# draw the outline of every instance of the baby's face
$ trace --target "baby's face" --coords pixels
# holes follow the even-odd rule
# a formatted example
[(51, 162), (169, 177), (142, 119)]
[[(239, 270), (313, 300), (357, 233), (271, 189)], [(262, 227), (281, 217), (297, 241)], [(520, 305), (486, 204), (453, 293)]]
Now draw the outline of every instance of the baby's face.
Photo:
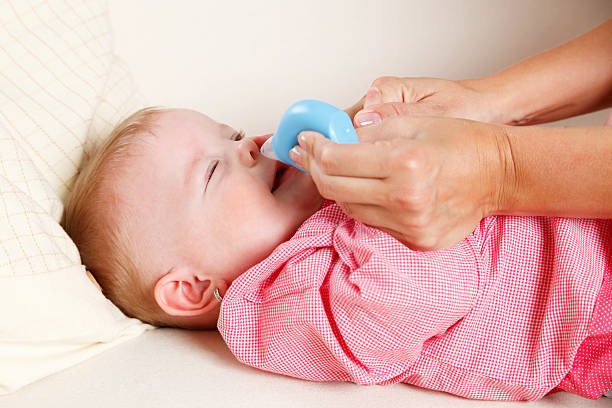
[(247, 138), (241, 140), (237, 131), (226, 125), (220, 124), (198, 112), (186, 110), (173, 110), (162, 114), (156, 121), (151, 142), (146, 144), (142, 155), (135, 155), (134, 168), (126, 185), (127, 197), (137, 209), (130, 229), (140, 254), (155, 264), (152, 269), (168, 269), (180, 262), (186, 262), (210, 275), (222, 278), (229, 283), (237, 276), (268, 255), (273, 249), (292, 235), (301, 223), (319, 208), (321, 199), (309, 175), (261, 156), (257, 143)]

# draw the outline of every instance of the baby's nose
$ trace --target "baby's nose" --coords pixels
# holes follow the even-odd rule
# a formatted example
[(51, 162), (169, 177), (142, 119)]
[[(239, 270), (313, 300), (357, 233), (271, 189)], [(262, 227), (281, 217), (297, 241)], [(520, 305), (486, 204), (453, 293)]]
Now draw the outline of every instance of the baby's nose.
[(242, 164), (249, 167), (255, 165), (258, 159), (260, 153), (259, 148), (255, 142), (249, 138), (245, 138), (239, 141), (238, 152), (238, 157)]

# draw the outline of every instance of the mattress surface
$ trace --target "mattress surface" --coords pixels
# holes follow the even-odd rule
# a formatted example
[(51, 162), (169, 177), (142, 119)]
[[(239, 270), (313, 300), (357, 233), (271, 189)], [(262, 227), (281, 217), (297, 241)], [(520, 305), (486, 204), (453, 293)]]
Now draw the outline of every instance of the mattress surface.
[[(518, 407), (526, 404), (514, 402), (471, 401), (442, 393), (423, 390), (404, 384), (388, 386), (363, 386), (347, 383), (323, 383), (309, 382), (263, 372), (240, 364), (228, 350), (217, 332), (190, 332), (172, 329), (158, 329), (144, 334), (80, 364), (25, 387), (15, 393), (0, 398), (0, 407), (38, 408), (43, 407), (171, 407), (175, 408), (200, 406), (213, 407), (337, 407), (364, 408), (392, 406), (437, 407)], [(595, 401), (585, 399), (562, 391), (534, 403), (530, 403), (528, 407), (611, 407), (612, 400), (605, 398)]]

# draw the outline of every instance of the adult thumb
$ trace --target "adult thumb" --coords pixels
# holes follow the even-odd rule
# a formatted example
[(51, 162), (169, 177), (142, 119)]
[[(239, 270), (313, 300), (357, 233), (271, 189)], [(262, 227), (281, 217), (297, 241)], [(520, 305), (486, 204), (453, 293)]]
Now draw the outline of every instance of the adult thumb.
[(387, 103), (371, 106), (356, 113), (354, 119), (354, 124), (356, 128), (372, 125), (378, 123), (387, 118), (398, 116), (437, 116), (441, 113), (439, 107), (423, 102), (412, 103), (390, 102)]

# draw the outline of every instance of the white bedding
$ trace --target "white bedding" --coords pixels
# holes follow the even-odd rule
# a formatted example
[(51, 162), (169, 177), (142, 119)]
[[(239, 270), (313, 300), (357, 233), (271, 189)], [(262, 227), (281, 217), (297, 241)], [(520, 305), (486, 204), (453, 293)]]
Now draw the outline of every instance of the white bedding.
[[(235, 360), (216, 332), (188, 332), (170, 329), (159, 329), (145, 334), (67, 370), (26, 387), (17, 393), (0, 399), (0, 407), (38, 408), (43, 407), (79, 407), (98, 408), (121, 407), (190, 407), (235, 407), (295, 408), (332, 407), (361, 408), (391, 407), (516, 408), (527, 404), (514, 402), (471, 401), (442, 393), (427, 391), (403, 384), (388, 386), (363, 386), (347, 383), (314, 383), (267, 373), (242, 365)], [(568, 393), (562, 392), (527, 405), (534, 408), (552, 407), (597, 408), (611, 407), (612, 401), (604, 398), (597, 401), (588, 400)]]
[(128, 70), (114, 55), (106, 4), (103, 0), (51, 0), (43, 2), (32, 0), (0, 1), (0, 394), (13, 391), (26, 384), (75, 364), (143, 332), (148, 327), (134, 319), (128, 319), (100, 293), (87, 276), (76, 247), (58, 223), (62, 213), (62, 201), (66, 196), (86, 151), (105, 137), (115, 122), (138, 106), (138, 98)]

